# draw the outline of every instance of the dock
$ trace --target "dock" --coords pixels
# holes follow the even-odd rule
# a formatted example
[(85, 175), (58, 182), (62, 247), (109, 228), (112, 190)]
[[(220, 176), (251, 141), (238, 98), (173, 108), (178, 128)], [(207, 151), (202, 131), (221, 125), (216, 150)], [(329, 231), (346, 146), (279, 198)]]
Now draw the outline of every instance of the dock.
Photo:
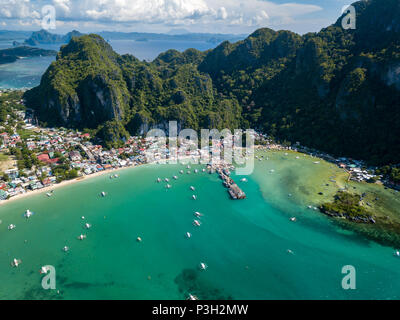
[(234, 169), (233, 165), (232, 167), (226, 164), (220, 163), (218, 164), (213, 164), (208, 167), (210, 173), (216, 171), (223, 182), (223, 184), (227, 189), (228, 187), (228, 192), (230, 196), (233, 200), (241, 200), (246, 199), (246, 195), (244, 191), (240, 188), (230, 176), (230, 169)]

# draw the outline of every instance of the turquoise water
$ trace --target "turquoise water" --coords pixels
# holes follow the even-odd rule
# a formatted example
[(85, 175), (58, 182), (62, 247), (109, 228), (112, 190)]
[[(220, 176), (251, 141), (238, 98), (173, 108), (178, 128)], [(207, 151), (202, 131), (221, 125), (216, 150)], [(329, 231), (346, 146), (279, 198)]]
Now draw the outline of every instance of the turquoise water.
[[(400, 295), (400, 260), (393, 257), (393, 249), (377, 245), (349, 232), (339, 229), (324, 216), (305, 208), (298, 193), (289, 198), (287, 192), (293, 182), (279, 170), (290, 165), (277, 159), (256, 164), (256, 170), (247, 182), (238, 182), (249, 197), (243, 201), (231, 201), (218, 176), (205, 173), (179, 175), (182, 165), (146, 166), (119, 171), (120, 179), (111, 179), (106, 175), (56, 189), (53, 197), (49, 198), (42, 194), (22, 199), (0, 207), (0, 299), (186, 299), (189, 292), (203, 299), (398, 299)], [(39, 269), (44, 265), (54, 265), (57, 272), (57, 292), (42, 290)], [(341, 287), (341, 270), (344, 265), (353, 265), (357, 272), (357, 290), (344, 291)], [(203, 213), (202, 224), (199, 228), (192, 225), (195, 210)], [(294, 169), (308, 172), (313, 165), (311, 161), (304, 161)], [(155, 183), (156, 178), (170, 178), (171, 189), (165, 189), (165, 183)], [(10, 264), (13, 258), (22, 259), (20, 268), (12, 268)], [(36, 213), (28, 221), (22, 215), (27, 208)], [(199, 271), (199, 262), (207, 263), (208, 270)], [(85, 221), (93, 225), (89, 231), (83, 228)], [(87, 233), (87, 239), (79, 241), (76, 236)], [(18, 227), (10, 232), (6, 227), (12, 223)], [(185, 232), (192, 232), (192, 239), (185, 239)], [(61, 250), (66, 244), (71, 250), (66, 253)], [(288, 219), (294, 215), (299, 220), (294, 223)], [(107, 192), (107, 198), (98, 196), (101, 191)], [(144, 240), (140, 244), (136, 240), (138, 235)], [(180, 180), (173, 180), (172, 175), (178, 175)], [(276, 170), (272, 175), (268, 173), (272, 167)], [(189, 189), (191, 185), (196, 187), (195, 193)], [(197, 194), (197, 201), (191, 198), (192, 194)], [(287, 254), (288, 248), (295, 254)]]

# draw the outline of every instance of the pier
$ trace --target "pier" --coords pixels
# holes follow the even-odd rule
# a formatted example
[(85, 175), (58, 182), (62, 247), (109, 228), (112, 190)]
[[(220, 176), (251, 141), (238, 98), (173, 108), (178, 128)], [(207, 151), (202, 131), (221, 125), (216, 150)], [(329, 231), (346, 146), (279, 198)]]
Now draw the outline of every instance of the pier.
[(230, 176), (230, 170), (234, 169), (233, 165), (229, 165), (222, 163), (218, 163), (220, 164), (212, 164), (208, 166), (209, 172), (211, 173), (215, 171), (217, 172), (219, 176), (222, 180), (225, 187), (228, 188), (228, 192), (230, 196), (233, 200), (241, 200), (246, 199), (246, 195), (244, 191), (240, 188)]

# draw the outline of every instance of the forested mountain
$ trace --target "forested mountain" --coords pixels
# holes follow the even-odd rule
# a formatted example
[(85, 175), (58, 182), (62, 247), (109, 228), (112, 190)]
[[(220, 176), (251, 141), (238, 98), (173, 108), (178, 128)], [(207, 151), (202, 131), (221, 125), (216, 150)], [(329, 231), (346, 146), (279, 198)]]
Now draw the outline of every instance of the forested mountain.
[(41, 84), (26, 94), (27, 103), (37, 109), (41, 119), (49, 124), (85, 128), (95, 128), (108, 145), (114, 145), (128, 133), (142, 133), (154, 126), (165, 126), (168, 120), (178, 120), (181, 126), (198, 129), (203, 127), (222, 128), (250, 127), (261, 130), (276, 137), (320, 149), (335, 154), (369, 160), (376, 163), (400, 163), (400, 0), (363, 0), (354, 4), (357, 14), (356, 30), (344, 30), (341, 23), (343, 16), (333, 25), (318, 32), (301, 36), (288, 31), (258, 30), (244, 40), (234, 43), (224, 42), (213, 50), (202, 52), (192, 49), (181, 53), (171, 49), (150, 63), (142, 62), (129, 55), (120, 56), (99, 36), (91, 35), (74, 38), (62, 48), (57, 58), (44, 75)]

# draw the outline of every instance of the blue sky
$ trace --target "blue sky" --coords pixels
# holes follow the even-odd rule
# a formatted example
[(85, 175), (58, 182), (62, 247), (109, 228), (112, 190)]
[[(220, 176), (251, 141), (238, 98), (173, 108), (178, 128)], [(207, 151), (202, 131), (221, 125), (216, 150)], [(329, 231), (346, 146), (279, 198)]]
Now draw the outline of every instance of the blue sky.
[(0, 29), (19, 30), (40, 30), (43, 17), (42, 9), (46, 4), (55, 7), (56, 17), (56, 30), (48, 30), (55, 33), (63, 33), (76, 29), (82, 32), (116, 31), (133, 32), (158, 32), (163, 33), (172, 30), (186, 30), (192, 32), (223, 33), (249, 33), (261, 27), (269, 27), (276, 30), (281, 29), (291, 30), (299, 33), (314, 32), (333, 23), (341, 13), (342, 7), (354, 1), (347, 0), (0, 0)]

